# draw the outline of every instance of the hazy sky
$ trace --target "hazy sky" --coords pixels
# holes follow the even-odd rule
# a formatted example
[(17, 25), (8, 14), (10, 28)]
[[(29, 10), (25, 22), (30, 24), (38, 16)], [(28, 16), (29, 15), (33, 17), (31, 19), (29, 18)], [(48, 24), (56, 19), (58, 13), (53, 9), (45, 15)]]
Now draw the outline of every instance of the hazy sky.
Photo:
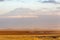
[[(46, 8), (50, 10), (54, 10), (53, 9), (55, 10), (57, 6), (58, 8), (60, 5), (60, 4), (57, 5), (53, 4), (45, 4), (38, 2), (40, 0), (9, 0), (11, 1), (5, 0), (4, 2), (0, 2), (0, 15), (4, 14), (17, 8), (28, 8), (33, 10), (37, 10), (41, 9)], [(59, 2), (59, 0), (55, 0), (58, 1)], [(43, 1), (45, 0), (41, 0)]]
[[(48, 30), (51, 29), (54, 30), (54, 29), (57, 29), (60, 30), (60, 16), (54, 15), (54, 14), (57, 14), (60, 15), (60, 4), (54, 4), (54, 3), (40, 3), (39, 0), (10, 0), (8, 1), (8, 0), (2, 1), (0, 2), (0, 15), (8, 15), (8, 16), (0, 16), (0, 30), (1, 28), (6, 28), (8, 29), (11, 28), (12, 30), (14, 27), (15, 29), (18, 28), (18, 29), (27, 28), (28, 29), (29, 27), (31, 27), (31, 29), (34, 29), (35, 28), (36, 29), (37, 28), (37, 29), (48, 29)], [(39, 15), (41, 13), (41, 14), (45, 14), (46, 13), (46, 15)], [(50, 13), (53, 14), (53, 15), (47, 15), (47, 14), (50, 14)], [(60, 0), (56, 0), (57, 2), (60, 2)], [(11, 16), (13, 14), (14, 16)], [(28, 8), (27, 10), (26, 8)], [(21, 14), (23, 14), (23, 16)], [(41, 0), (44, 1), (44, 0)], [(22, 9), (19, 9), (22, 8)], [(59, 8), (57, 9), (57, 8)], [(41, 12), (41, 11), (43, 11)], [(15, 16), (15, 15), (17, 15)], [(31, 9), (31, 10), (30, 10)], [(24, 12), (23, 12), (24, 11)], [(27, 12), (28, 11), (28, 12)], [(53, 11), (53, 12), (52, 12)], [(7, 14), (6, 13), (7, 13)], [(31, 15), (30, 14), (31, 14)], [(10, 15), (10, 16), (9, 15)], [(29, 15), (30, 15), (30, 16)]]

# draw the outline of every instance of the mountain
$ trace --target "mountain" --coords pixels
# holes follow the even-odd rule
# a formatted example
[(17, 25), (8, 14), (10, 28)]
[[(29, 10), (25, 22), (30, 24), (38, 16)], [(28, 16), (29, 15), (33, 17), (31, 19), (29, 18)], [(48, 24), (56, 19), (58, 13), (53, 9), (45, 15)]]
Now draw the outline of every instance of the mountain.
[[(2, 15), (5, 17), (6, 15), (6, 18), (2, 18), (0, 15), (0, 28), (6, 28), (10, 29), (23, 30), (25, 29), (30, 30), (28, 29), (32, 30), (30, 29), (35, 30), (33, 29), (40, 30), (60, 30), (60, 16), (56, 14), (59, 13), (60, 13), (60, 10), (54, 11), (48, 11), (44, 12), (42, 11), (41, 13), (41, 10), (36, 10), (34, 11), (28, 8), (18, 8), (10, 12), (7, 12), (9, 13)], [(29, 18), (24, 17), (26, 18), (12, 18), (13, 17), (9, 18), (8, 16), (16, 16), (17, 17), (18, 15), (21, 16), (19, 15), (24, 16), (32, 16), (30, 15), (34, 16), (38, 16), (39, 17), (35, 18), (30, 17), (32, 18), (27, 17)], [(53, 14), (51, 15), (39, 15), (42, 14), (47, 14), (45, 13), (49, 14)], [(55, 14), (55, 15), (54, 16), (54, 14)]]
[(33, 12), (31, 9), (27, 8), (18, 8), (5, 14), (2, 16), (13, 16), (24, 15), (28, 15), (32, 12)]
[(43, 14), (45, 13), (40, 10), (34, 10), (27, 8), (18, 8), (14, 10), (7, 13), (3, 15), (0, 16), (34, 16), (42, 14)]
[[(34, 10), (27, 8), (18, 8), (14, 10), (7, 13), (3, 15), (0, 15), (1, 16), (32, 16), (45, 15), (60, 15), (60, 9), (56, 8), (58, 9), (54, 10), (53, 9), (51, 10), (48, 8), (43, 8), (39, 10)], [(45, 10), (45, 11), (44, 12), (44, 10)]]
[(14, 10), (7, 13), (3, 15), (0, 16), (36, 16), (42, 14), (43, 14), (45, 13), (41, 10), (34, 10), (27, 8), (18, 8)]

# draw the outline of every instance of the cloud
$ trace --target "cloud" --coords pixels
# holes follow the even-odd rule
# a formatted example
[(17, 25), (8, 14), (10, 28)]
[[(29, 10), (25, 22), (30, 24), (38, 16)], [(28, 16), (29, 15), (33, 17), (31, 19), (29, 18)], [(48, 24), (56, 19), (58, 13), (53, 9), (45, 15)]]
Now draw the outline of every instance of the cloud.
[(38, 16), (0, 16), (0, 18), (38, 18)]
[[(39, 2), (37, 2), (38, 0), (20, 0), (20, 1), (17, 1), (16, 0), (14, 1), (14, 0), (10, 2), (10, 1), (7, 2), (5, 1), (5, 2), (0, 2), (0, 10), (6, 11), (4, 13), (2, 12), (0, 13), (0, 16), (1, 14), (4, 14), (10, 11), (15, 10), (16, 8), (28, 8), (33, 10), (39, 10), (40, 9), (46, 8), (50, 10), (53, 10), (54, 9), (55, 10), (56, 7), (58, 7), (59, 5), (54, 5), (54, 4), (43, 4), (43, 3), (39, 3)], [(23, 3), (22, 1), (24, 1)], [(16, 1), (16, 2), (15, 1)]]

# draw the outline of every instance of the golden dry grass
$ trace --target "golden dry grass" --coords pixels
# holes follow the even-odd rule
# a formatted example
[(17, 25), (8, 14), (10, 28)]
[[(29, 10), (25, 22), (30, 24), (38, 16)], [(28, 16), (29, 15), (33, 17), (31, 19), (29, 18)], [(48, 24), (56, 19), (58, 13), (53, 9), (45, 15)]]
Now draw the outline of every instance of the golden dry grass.
[(0, 40), (39, 40), (39, 38), (35, 38), (34, 36), (28, 35), (0, 35)]
[(0, 40), (60, 40), (60, 36), (46, 36), (34, 35), (0, 35)]
[(0, 40), (60, 40), (60, 30), (59, 32), (51, 31), (36, 31), (32, 32), (28, 31), (0, 31)]

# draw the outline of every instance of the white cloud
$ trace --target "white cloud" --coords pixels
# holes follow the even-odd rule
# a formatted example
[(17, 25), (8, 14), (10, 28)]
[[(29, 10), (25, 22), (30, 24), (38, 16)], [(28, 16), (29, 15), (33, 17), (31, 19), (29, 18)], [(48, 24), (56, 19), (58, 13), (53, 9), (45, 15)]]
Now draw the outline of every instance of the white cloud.
[(0, 18), (38, 18), (38, 16), (0, 16)]
[[(19, 0), (19, 2), (15, 0), (12, 1), (8, 2), (10, 1), (6, 2), (8, 1), (2, 2), (0, 2), (0, 12), (1, 10), (0, 15), (3, 15), (4, 14), (17, 8), (29, 8), (33, 10), (42, 10), (43, 8), (43, 11), (45, 7), (45, 10), (47, 8), (49, 10), (56, 10), (56, 7), (60, 7), (60, 5), (50, 4), (45, 4), (37, 2), (39, 0)], [(24, 2), (23, 3), (23, 1), (24, 1)], [(47, 11), (48, 10), (46, 10), (46, 11)]]

